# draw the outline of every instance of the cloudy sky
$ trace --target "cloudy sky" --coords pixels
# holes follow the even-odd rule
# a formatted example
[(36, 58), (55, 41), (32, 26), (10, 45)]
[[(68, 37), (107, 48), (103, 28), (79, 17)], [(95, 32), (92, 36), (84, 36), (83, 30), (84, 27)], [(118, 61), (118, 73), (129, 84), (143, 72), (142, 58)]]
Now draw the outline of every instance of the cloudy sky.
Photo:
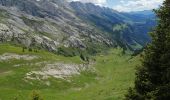
[(123, 11), (127, 12), (132, 11), (136, 11), (149, 10), (157, 8), (161, 5), (164, 0), (71, 0), (74, 1), (80, 1), (86, 3), (88, 2), (103, 6), (106, 6), (114, 9), (119, 11)]

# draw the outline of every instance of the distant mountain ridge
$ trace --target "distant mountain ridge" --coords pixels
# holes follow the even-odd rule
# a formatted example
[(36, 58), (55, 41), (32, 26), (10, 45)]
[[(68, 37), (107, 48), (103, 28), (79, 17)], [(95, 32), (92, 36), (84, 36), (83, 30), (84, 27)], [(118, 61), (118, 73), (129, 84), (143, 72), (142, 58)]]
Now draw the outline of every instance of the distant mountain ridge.
[[(156, 18), (153, 12), (151, 11), (144, 11), (138, 12), (124, 13), (118, 12), (108, 8), (102, 8), (98, 6), (96, 6), (90, 3), (85, 4), (78, 2), (73, 2), (70, 4), (76, 12), (76, 15), (83, 19), (84, 20), (88, 20), (86, 21), (91, 22), (98, 27), (106, 32), (111, 33), (112, 35), (112, 39), (117, 40), (120, 44), (126, 46), (123, 48), (129, 48), (132, 50), (134, 50), (134, 45), (139, 45), (143, 46), (150, 41), (149, 35), (147, 34), (149, 30), (151, 30), (152, 27), (156, 25)], [(115, 29), (118, 28), (120, 29)], [(93, 10), (94, 9), (96, 10)]]
[(90, 3), (85, 4), (78, 2), (68, 2), (64, 0), (39, 0), (41, 1), (35, 0), (0, 0), (0, 10), (1, 8), (0, 17), (0, 41), (3, 43), (10, 43), (10, 42), (32, 48), (41, 48), (50, 51), (54, 52), (58, 52), (59, 48), (76, 48), (84, 50), (92, 51), (93, 50), (97, 52), (97, 49), (101, 50), (106, 48), (120, 46), (126, 50), (128, 49), (133, 51), (141, 48), (147, 44), (151, 40), (147, 34), (150, 28), (156, 24), (155, 19), (151, 18), (147, 15), (140, 17), (140, 14), (132, 13), (121, 13), (108, 8), (99, 7)]

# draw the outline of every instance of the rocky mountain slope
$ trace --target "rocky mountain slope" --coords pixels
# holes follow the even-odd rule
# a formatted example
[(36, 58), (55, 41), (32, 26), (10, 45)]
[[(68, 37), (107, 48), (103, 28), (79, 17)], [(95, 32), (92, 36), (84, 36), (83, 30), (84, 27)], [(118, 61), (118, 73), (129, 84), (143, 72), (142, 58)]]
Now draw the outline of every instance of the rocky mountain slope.
[(8, 43), (17, 44), (21, 45), (25, 47), (37, 49), (45, 49), (49, 51), (54, 52), (63, 51), (63, 48), (76, 48), (81, 50), (85, 50), (97, 52), (98, 48), (100, 50), (106, 48), (119, 46), (125, 49), (135, 50), (143, 46), (150, 40), (147, 34), (151, 26), (155, 25), (155, 21), (151, 19), (146, 15), (139, 20), (135, 20), (138, 18), (139, 14), (120, 13), (111, 9), (107, 8), (100, 7), (92, 4), (85, 4), (78, 2), (68, 2), (64, 0), (0, 0), (0, 43)]
[(73, 2), (70, 4), (76, 12), (76, 15), (80, 17), (82, 19), (92, 23), (98, 28), (99, 28), (102, 30), (111, 34), (112, 39), (116, 40), (117, 43), (125, 48), (130, 48), (128, 49), (134, 50), (137, 45), (143, 46), (150, 40), (148, 35), (147, 32), (156, 24), (155, 22), (155, 18), (156, 20), (154, 13), (151, 11), (135, 12), (125, 13), (121, 13), (108, 8), (102, 8), (89, 3), (90, 4), (85, 4), (78, 2)]

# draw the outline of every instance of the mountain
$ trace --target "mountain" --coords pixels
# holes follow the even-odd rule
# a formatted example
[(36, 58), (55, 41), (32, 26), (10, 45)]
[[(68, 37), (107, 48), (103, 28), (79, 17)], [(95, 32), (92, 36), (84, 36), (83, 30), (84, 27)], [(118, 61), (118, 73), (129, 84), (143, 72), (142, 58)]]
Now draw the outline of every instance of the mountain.
[(144, 12), (128, 13), (121, 13), (108, 8), (102, 8), (98, 6), (96, 6), (90, 3), (88, 4), (83, 4), (79, 2), (73, 2), (70, 4), (76, 12), (76, 15), (80, 17), (82, 19), (87, 21), (91, 23), (102, 30), (111, 34), (112, 39), (116, 40), (118, 44), (124, 46), (125, 48), (129, 48), (132, 50), (134, 50), (134, 46), (138, 45), (143, 46), (150, 41), (150, 39), (147, 33), (151, 28), (152, 27), (156, 25), (155, 17), (154, 13), (151, 13), (153, 11), (147, 11), (151, 14), (144, 14)]
[(112, 9), (98, 6), (90, 3), (68, 2), (65, 0), (0, 0), (0, 100), (69, 100), (123, 100), (128, 88), (134, 84), (135, 67), (140, 64), (140, 57), (128, 54), (134, 51), (134, 55), (150, 41), (150, 39), (147, 33), (156, 23), (154, 14), (146, 14), (142, 12), (124, 13), (116, 11)]
[[(74, 49), (75, 48), (79, 50), (87, 50), (88, 53), (94, 53), (106, 48), (120, 46), (126, 50), (130, 50), (134, 51), (134, 50), (142, 48), (147, 43), (151, 40), (147, 34), (147, 33), (151, 27), (155, 25), (155, 20), (151, 19), (148, 15), (140, 17), (140, 14), (136, 13), (121, 13), (108, 8), (97, 6), (93, 4), (89, 3), (71, 2), (71, 3), (64, 0), (0, 0), (0, 41), (3, 43), (10, 43), (20, 45), (28, 48), (39, 49), (44, 49), (52, 52), (57, 53), (65, 54), (67, 50), (74, 52), (70, 55), (75, 54)], [(137, 20), (138, 17), (141, 20)]]
[(155, 17), (155, 13), (151, 10), (146, 10), (142, 11), (137, 11), (129, 12), (129, 14), (137, 15), (141, 15), (146, 17), (146, 16), (150, 17), (152, 17), (150, 16)]

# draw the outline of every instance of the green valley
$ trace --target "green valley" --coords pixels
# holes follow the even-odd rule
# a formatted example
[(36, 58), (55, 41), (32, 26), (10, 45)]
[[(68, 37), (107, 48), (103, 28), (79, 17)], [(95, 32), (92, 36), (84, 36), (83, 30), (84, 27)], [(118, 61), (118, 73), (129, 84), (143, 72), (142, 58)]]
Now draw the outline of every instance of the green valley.
[[(40, 57), (33, 60), (25, 60), (23, 58), (19, 60), (15, 58), (0, 62), (0, 100), (31, 100), (31, 94), (34, 90), (38, 91), (41, 96), (46, 100), (122, 100), (127, 92), (127, 89), (131, 86), (133, 86), (135, 67), (140, 64), (138, 57), (132, 57), (128, 54), (124, 55), (122, 53), (122, 49), (119, 48), (115, 49), (110, 49), (109, 51), (98, 54), (95, 56), (91, 57), (92, 61), (93, 61), (91, 65), (92, 69), (91, 71), (81, 71), (79, 75), (74, 75), (70, 77), (66, 77), (63, 79), (52, 77), (52, 76), (46, 79), (26, 80), (25, 75), (29, 72), (34, 70), (38, 70), (44, 67), (45, 62), (50, 63), (59, 63), (63, 62), (65, 64), (69, 64), (73, 63), (78, 64), (86, 63), (81, 60), (80, 57), (65, 57), (57, 55), (44, 51), (40, 50), (36, 52), (31, 52), (27, 50), (23, 51), (21, 47), (12, 46), (7, 44), (0, 45), (0, 56), (6, 53), (11, 53), (21, 55), (27, 55)], [(44, 62), (41, 66), (37, 65), (41, 62)]]
[[(153, 28), (160, 22), (157, 18), (159, 14), (155, 13), (150, 9), (136, 9), (133, 5), (138, 3), (129, 4), (128, 9), (115, 9), (111, 7), (112, 3), (116, 7), (120, 4), (135, 2), (135, 0), (110, 0), (0, 0), (0, 100), (123, 100), (133, 98), (132, 100), (145, 100), (143, 99), (136, 99), (135, 96), (145, 95), (150, 98), (158, 91), (151, 92), (146, 90), (149, 94), (146, 94), (142, 92), (135, 94), (138, 90), (134, 91), (136, 89), (147, 86), (154, 86), (147, 83), (150, 78), (148, 73), (152, 72), (153, 80), (150, 80), (151, 84), (155, 79), (155, 75), (159, 77), (154, 71), (153, 69), (160, 66), (154, 65), (154, 64), (159, 63), (158, 58), (162, 61), (162, 73), (159, 73), (160, 77), (165, 70), (166, 75), (160, 79), (168, 80), (169, 74), (169, 69), (164, 70), (164, 66), (168, 66), (168, 55), (169, 45), (167, 44), (169, 35), (158, 35), (158, 38), (154, 33), (158, 33), (162, 34), (163, 30), (155, 32), (150, 35), (147, 33), (157, 30)], [(148, 68), (153, 64), (153, 67), (146, 73), (142, 70), (139, 76), (141, 79), (139, 83), (136, 76), (143, 63), (145, 52), (152, 42), (160, 46), (164, 46), (166, 49), (165, 55), (161, 56), (157, 55), (157, 53), (164, 52), (162, 49), (158, 49), (153, 58), (151, 63), (146, 63)], [(153, 45), (153, 50), (150, 51), (147, 56), (146, 62), (149, 62), (150, 54), (154, 52), (156, 46)], [(161, 24), (160, 29), (166, 27), (168, 33), (169, 23)], [(158, 39), (158, 42), (152, 41), (152, 38)], [(146, 80), (142, 74), (148, 75)], [(160, 4), (161, 0), (155, 3), (153, 4)], [(167, 61), (167, 65), (164, 65), (163, 61)], [(145, 5), (152, 2), (145, 0), (147, 3)], [(160, 91), (166, 87), (160, 87)], [(159, 15), (168, 16), (167, 14), (161, 14)], [(144, 2), (141, 0), (137, 0), (137, 1)], [(140, 86), (140, 83), (145, 85)], [(144, 6), (142, 3), (140, 6)]]

